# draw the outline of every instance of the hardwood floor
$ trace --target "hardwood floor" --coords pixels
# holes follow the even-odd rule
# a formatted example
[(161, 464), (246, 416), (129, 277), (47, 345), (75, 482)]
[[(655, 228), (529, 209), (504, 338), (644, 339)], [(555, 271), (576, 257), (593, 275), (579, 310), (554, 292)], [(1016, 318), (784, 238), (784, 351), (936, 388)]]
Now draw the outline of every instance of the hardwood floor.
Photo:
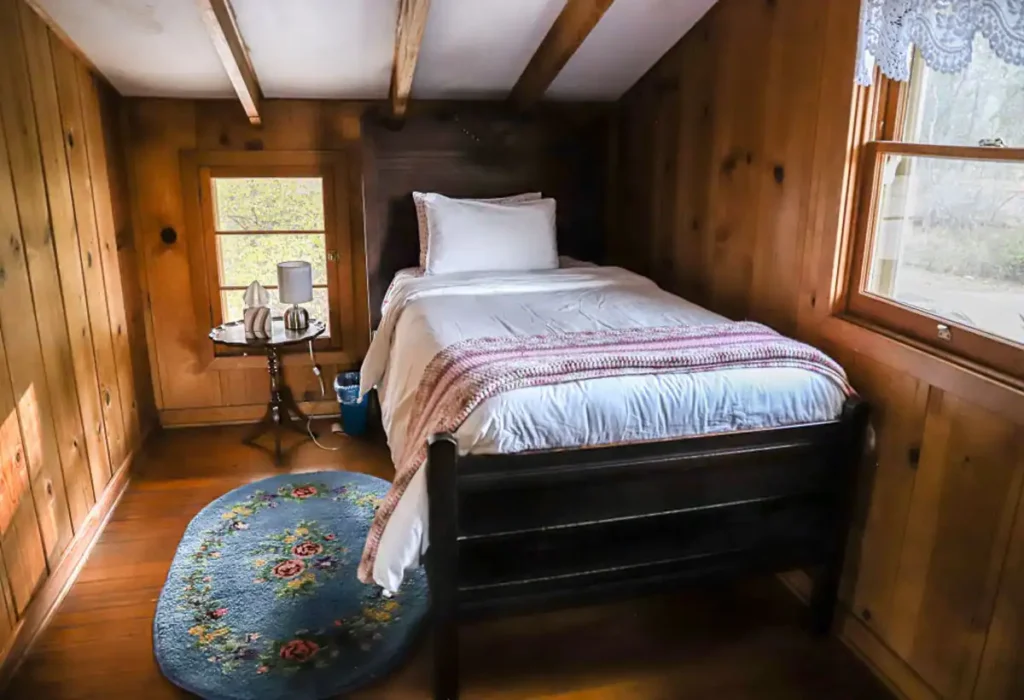
[[(710, 590), (690, 590), (667, 596), (540, 615), (508, 618), (462, 626), (463, 697), (496, 699), (543, 698), (566, 700), (714, 698), (720, 700), (755, 698), (857, 700), (892, 697), (839, 641), (811, 638), (800, 626), (801, 605), (775, 579), (768, 578)], [(189, 521), (205, 504), (234, 487), (278, 473), (267, 456), (239, 444), (242, 427), (162, 431), (153, 437), (137, 463), (129, 488), (63, 604), (33, 648), (8, 689), (0, 693), (6, 700), (69, 700), (73, 698), (187, 698), (160, 675), (152, 656), (152, 619), (156, 602), (179, 539)], [(326, 453), (309, 444), (297, 448), (288, 470), (299, 472), (331, 468), (361, 471), (388, 478), (392, 465), (383, 445), (330, 436), (323, 439), (344, 446), (340, 452)], [(407, 664), (385, 682), (358, 694), (357, 698), (422, 699), (429, 698), (429, 650), (425, 642)]]

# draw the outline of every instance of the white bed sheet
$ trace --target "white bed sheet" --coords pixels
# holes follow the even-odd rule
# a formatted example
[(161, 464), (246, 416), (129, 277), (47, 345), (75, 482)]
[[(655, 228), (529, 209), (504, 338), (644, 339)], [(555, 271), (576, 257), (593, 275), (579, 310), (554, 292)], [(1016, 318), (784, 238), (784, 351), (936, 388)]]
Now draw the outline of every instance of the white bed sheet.
[[(369, 350), (362, 369), (363, 390), (378, 387), (384, 426), (394, 460), (402, 453), (413, 400), (426, 365), (443, 348), (468, 338), (531, 335), (593, 330), (724, 323), (727, 319), (662, 290), (649, 280), (620, 268), (591, 266), (524, 273), (467, 273), (398, 279), (389, 297), (390, 308)], [(483, 401), (456, 433), (461, 453), (481, 454), (578, 447), (770, 428), (831, 420), (839, 416), (846, 395), (829, 379), (803, 369), (736, 369), (706, 373), (611, 377), (519, 389)], [(407, 568), (417, 565), (428, 544), (425, 470), (421, 470), (410, 483), (381, 538), (373, 573), (375, 581), (389, 591), (397, 590)]]

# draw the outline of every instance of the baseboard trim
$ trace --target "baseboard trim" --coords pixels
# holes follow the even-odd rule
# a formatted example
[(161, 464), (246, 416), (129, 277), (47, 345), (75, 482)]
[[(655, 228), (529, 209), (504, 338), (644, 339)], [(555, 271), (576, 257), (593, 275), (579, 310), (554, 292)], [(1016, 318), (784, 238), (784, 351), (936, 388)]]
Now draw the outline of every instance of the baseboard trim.
[[(852, 651), (895, 696), (904, 700), (942, 700), (941, 695), (936, 691), (911, 667), (881, 640), (865, 623), (843, 604), (837, 604), (834, 629), (839, 640)], [(779, 574), (780, 581), (800, 600), (807, 604), (812, 586), (811, 578), (803, 570)]]
[(148, 429), (141, 437), (138, 447), (129, 454), (109, 482), (56, 567), (40, 586), (27, 607), (22, 618), (17, 624), (7, 648), (0, 651), (0, 693), (8, 685), (36, 639), (49, 623), (78, 576), (122, 496), (130, 483), (131, 466), (141, 446), (145, 443), (150, 431)]
[[(159, 421), (163, 428), (179, 428), (252, 423), (259, 421), (267, 411), (266, 404), (252, 404), (252, 405), (208, 407), (181, 409), (164, 409), (159, 412)], [(300, 409), (308, 415), (319, 417), (337, 415), (338, 405), (336, 401), (299, 402)]]

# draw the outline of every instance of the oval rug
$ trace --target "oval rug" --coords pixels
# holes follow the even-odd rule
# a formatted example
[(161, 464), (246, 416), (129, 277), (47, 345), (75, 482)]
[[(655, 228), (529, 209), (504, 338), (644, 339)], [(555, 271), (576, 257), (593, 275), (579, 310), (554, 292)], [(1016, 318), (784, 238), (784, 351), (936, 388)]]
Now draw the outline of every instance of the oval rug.
[(395, 598), (383, 598), (379, 587), (359, 583), (356, 568), (375, 509), (389, 488), (388, 482), (368, 475), (346, 472), (277, 475), (234, 490), (207, 505), (189, 524), (177, 551), (158, 602), (154, 622), (154, 653), (163, 674), (178, 686), (210, 700), (319, 699), (350, 692), (385, 675), (402, 660), (429, 606), (423, 569), (410, 572)]

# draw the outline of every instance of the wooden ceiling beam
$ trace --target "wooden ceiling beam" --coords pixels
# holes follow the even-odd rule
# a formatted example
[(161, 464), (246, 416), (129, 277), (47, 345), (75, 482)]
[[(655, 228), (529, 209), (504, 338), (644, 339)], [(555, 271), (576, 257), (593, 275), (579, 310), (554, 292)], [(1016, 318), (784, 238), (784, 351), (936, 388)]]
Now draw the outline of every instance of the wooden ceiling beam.
[(407, 110), (412, 87), (414, 75), (419, 55), (430, 6), (430, 0), (400, 0), (397, 24), (394, 57), (390, 89), (390, 101), (392, 117), (403, 119)]
[(510, 99), (522, 109), (528, 109), (539, 101), (565, 65), (578, 49), (615, 0), (569, 0), (533, 56), (511, 92)]
[(247, 49), (239, 31), (233, 10), (228, 0), (197, 0), (203, 19), (220, 60), (250, 122), (255, 125), (260, 125), (261, 120), (259, 112), (262, 95)]

